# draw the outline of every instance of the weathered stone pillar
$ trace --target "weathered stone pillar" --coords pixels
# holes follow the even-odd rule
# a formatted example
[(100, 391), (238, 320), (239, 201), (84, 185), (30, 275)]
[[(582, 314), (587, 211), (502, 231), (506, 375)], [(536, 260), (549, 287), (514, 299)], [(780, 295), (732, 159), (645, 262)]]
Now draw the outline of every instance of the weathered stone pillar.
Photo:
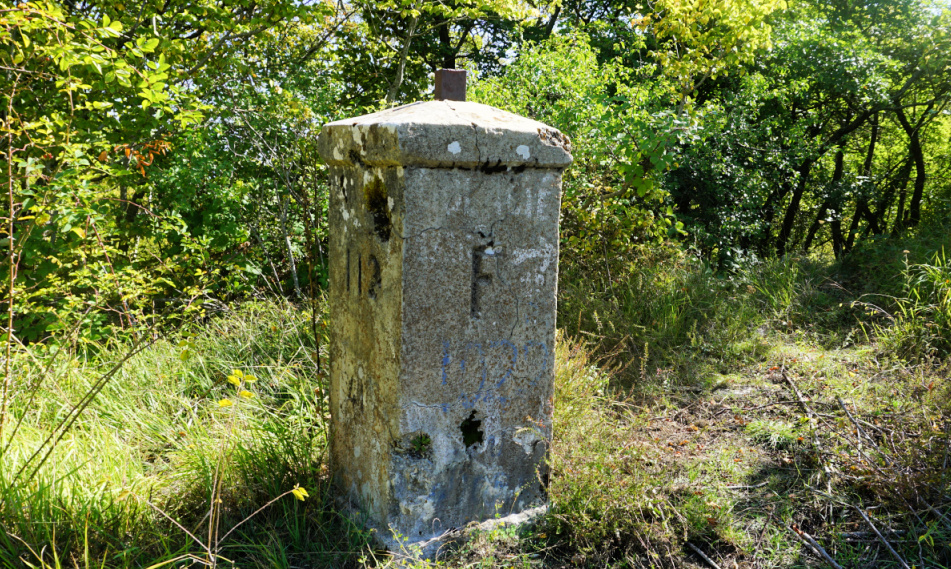
[(569, 142), (560, 132), (546, 125), (487, 106), (468, 102), (434, 101), (414, 104), (326, 125), (319, 136), (320, 154), (330, 166), (330, 258), (332, 465), (338, 485), (378, 531), (379, 540), (395, 548), (394, 534), (413, 543), (469, 523), (518, 512), (545, 501), (546, 455), (551, 429), (561, 173), (571, 162)]

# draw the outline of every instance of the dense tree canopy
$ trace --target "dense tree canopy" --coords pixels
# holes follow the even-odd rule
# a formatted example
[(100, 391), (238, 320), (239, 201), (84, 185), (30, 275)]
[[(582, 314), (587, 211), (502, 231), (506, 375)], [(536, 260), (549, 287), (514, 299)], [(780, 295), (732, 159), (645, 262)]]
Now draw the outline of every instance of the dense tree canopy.
[(79, 321), (112, 322), (133, 332), (164, 311), (206, 310), (226, 299), (267, 289), (301, 298), (316, 295), (324, 281), (326, 183), (313, 141), (325, 121), (431, 96), (433, 70), (444, 66), (470, 69), (471, 98), (548, 122), (573, 137), (577, 162), (566, 175), (563, 240), (575, 263), (609, 266), (618, 279), (635, 259), (631, 253), (638, 244), (661, 239), (683, 240), (725, 268), (747, 260), (809, 250), (843, 256), (865, 240), (899, 235), (948, 210), (951, 78), (951, 15), (945, 5), (930, 0), (854, 1), (699, 0), (471, 0), (307, 1), (149, 0), (127, 5), (120, 1), (8, 2), (0, 5), (0, 91), (4, 190), (5, 301), (15, 303), (15, 336), (29, 342)]

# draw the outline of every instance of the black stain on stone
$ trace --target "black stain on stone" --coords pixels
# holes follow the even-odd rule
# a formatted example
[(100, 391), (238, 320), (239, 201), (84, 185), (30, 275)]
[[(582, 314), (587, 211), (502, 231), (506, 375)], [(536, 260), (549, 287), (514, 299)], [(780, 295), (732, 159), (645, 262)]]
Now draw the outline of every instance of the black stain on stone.
[(486, 174), (492, 174), (504, 172), (508, 170), (507, 166), (502, 164), (501, 159), (498, 159), (495, 164), (491, 164), (489, 160), (479, 166), (479, 171)]
[(388, 242), (391, 230), (391, 221), (389, 211), (387, 189), (381, 178), (375, 178), (364, 187), (364, 195), (368, 212), (373, 222), (375, 232), (382, 242)]
[(364, 386), (362, 381), (355, 377), (350, 377), (347, 390), (347, 399), (353, 412), (358, 413), (363, 413)]
[(460, 424), (460, 428), (465, 446), (469, 448), (474, 445), (483, 442), (484, 436), (481, 427), (482, 421), (477, 419), (476, 418), (476, 412), (474, 409), (469, 417)]
[(371, 255), (368, 262), (370, 272), (369, 276), (370, 278), (368, 286), (368, 295), (371, 299), (375, 299), (381, 287), (382, 277), (380, 264), (375, 256)]

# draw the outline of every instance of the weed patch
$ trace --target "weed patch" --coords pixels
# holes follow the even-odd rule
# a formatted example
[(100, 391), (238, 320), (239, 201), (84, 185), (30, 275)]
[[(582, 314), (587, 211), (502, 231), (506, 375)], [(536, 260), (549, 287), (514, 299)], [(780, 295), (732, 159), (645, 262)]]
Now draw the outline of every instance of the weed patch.
[[(6, 538), (0, 542), (0, 562), (11, 567), (89, 564), (108, 567), (143, 567), (173, 559), (209, 562), (209, 555), (250, 566), (287, 567), (301, 565), (335, 567), (355, 563), (368, 538), (335, 512), (325, 456), (327, 409), (324, 388), (315, 372), (318, 352), (307, 317), (288, 305), (253, 303), (212, 321), (177, 340), (161, 340), (129, 359), (103, 388), (74, 427), (54, 447), (50, 458), (32, 478), (15, 480), (16, 473), (72, 404), (87, 393), (101, 370), (110, 368), (109, 353), (122, 353), (122, 346), (109, 346), (96, 361), (75, 356), (50, 360), (50, 382), (41, 376), (46, 355), (41, 350), (19, 353), (17, 384), (10, 413), (22, 426), (9, 444), (0, 468), (0, 520)], [(311, 495), (305, 502), (294, 498), (301, 487)], [(25, 391), (38, 381), (39, 387), (32, 400)], [(239, 380), (231, 370), (243, 370)]]

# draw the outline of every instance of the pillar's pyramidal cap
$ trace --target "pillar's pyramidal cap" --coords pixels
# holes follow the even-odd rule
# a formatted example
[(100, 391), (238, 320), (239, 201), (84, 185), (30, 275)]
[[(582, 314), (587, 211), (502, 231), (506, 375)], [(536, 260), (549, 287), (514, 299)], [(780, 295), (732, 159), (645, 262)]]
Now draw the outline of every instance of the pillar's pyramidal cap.
[(530, 509), (546, 501), (546, 457), (552, 425), (558, 236), (562, 172), (571, 162), (569, 141), (559, 131), (535, 121), (477, 103), (431, 100), (325, 125), (318, 142), (320, 154), (330, 167), (329, 298), (332, 325), (330, 395), (332, 420), (330, 452), (336, 484), (387, 548), (399, 549), (403, 539), (418, 543), (467, 524)]
[[(368, 166), (423, 166), (449, 168), (458, 167), (514, 167), (565, 168), (572, 162), (570, 140), (557, 130), (542, 123), (479, 103), (448, 101), (432, 101), (411, 104), (359, 117), (332, 122), (325, 125), (319, 140), (321, 156), (330, 164), (343, 164), (357, 158)], [(340, 136), (334, 134), (341, 131), (365, 132), (367, 136)]]

